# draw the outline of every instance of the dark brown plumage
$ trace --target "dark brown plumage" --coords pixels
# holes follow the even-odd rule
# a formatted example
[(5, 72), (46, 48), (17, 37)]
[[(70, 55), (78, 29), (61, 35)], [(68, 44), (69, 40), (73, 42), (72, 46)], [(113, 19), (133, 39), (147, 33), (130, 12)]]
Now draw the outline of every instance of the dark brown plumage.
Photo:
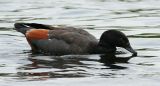
[(48, 54), (57, 55), (76, 54), (100, 54), (112, 52), (112, 53), (116, 51), (116, 47), (122, 47), (126, 49), (134, 54), (137, 54), (132, 48), (130, 45), (128, 38), (122, 32), (114, 30), (109, 30), (104, 32), (101, 37), (99, 42), (93, 35), (92, 35), (86, 31), (85, 30), (72, 27), (65, 27), (63, 26), (59, 27), (55, 27), (48, 25), (39, 24), (33, 23), (16, 23), (15, 25), (15, 29), (25, 35), (31, 47), (34, 52), (38, 52)]

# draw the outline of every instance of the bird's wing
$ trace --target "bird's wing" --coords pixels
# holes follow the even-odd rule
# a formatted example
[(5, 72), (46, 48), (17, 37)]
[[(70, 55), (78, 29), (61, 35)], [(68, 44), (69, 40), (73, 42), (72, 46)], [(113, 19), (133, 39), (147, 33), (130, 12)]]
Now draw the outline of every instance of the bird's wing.
[(37, 48), (39, 49), (37, 50), (41, 50), (45, 52), (50, 52), (54, 54), (74, 54), (87, 53), (89, 48), (88, 47), (93, 43), (97, 41), (94, 37), (91, 36), (93, 35), (88, 35), (79, 33), (78, 31), (76, 32), (77, 31), (61, 30), (50, 30), (49, 33), (49, 38), (47, 39), (36, 40), (32, 41), (32, 45)]

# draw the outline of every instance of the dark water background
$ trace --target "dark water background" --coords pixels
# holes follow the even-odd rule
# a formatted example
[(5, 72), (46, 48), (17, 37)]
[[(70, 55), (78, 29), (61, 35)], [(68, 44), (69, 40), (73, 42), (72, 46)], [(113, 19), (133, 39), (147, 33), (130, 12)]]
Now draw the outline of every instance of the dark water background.
[[(160, 20), (160, 0), (0, 0), (0, 86), (62, 86), (90, 86), (88, 85), (97, 86), (160, 86)], [(138, 53), (137, 57), (133, 58), (127, 63), (117, 63), (111, 66), (100, 62), (100, 55), (81, 55), (59, 56), (48, 56), (34, 55), (30, 52), (30, 48), (25, 39), (23, 35), (13, 30), (13, 24), (16, 22), (33, 22), (54, 25), (66, 25), (78, 27), (83, 27), (92, 34), (98, 39), (103, 31), (110, 29), (116, 29), (121, 31), (125, 33), (129, 38), (132, 45)], [(127, 56), (124, 54), (120, 56)]]

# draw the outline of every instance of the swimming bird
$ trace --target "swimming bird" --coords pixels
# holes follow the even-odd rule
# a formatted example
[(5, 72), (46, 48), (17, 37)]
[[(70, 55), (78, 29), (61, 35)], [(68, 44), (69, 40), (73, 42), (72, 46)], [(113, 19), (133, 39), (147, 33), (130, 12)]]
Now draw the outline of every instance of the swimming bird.
[(44, 54), (59, 55), (78, 54), (101, 54), (112, 53), (116, 52), (116, 47), (120, 47), (124, 48), (135, 55), (137, 55), (137, 52), (132, 48), (128, 39), (125, 34), (119, 31), (115, 30), (110, 30), (103, 32), (100, 38), (100, 40), (98, 40), (92, 35), (86, 31), (82, 29), (79, 29), (74, 27), (60, 26), (58, 27), (49, 25), (34, 23), (15, 23), (14, 26), (15, 26), (15, 30), (24, 34), (33, 52), (43, 53)]

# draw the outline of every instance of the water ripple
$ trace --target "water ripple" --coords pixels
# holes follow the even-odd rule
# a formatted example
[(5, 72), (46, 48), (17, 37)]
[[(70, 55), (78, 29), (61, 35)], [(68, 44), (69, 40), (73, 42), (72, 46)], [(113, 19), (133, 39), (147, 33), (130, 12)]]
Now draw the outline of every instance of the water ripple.
[[(95, 86), (98, 84), (101, 86), (106, 86), (106, 80), (108, 85), (115, 85), (129, 86), (127, 85), (136, 86), (140, 86), (144, 85), (153, 86), (159, 86), (159, 78), (160, 65), (159, 61), (160, 53), (160, 28), (160, 4), (160, 0), (46, 0), (1, 0), (0, 3), (0, 44), (0, 69), (0, 85), (8, 86), (9, 85), (15, 86), (19, 85), (24, 86), (28, 85), (32, 86), (39, 85), (45, 85), (49, 86), (53, 85), (61, 85), (59, 86), (69, 85), (86, 86), (91, 85)], [(134, 58), (127, 57), (128, 58), (118, 58), (119, 63), (114, 61), (107, 56), (104, 57), (99, 55), (91, 55), (51, 56), (32, 54), (30, 50), (31, 50), (24, 36), (20, 33), (13, 30), (14, 26), (13, 25), (17, 22), (33, 22), (54, 25), (63, 25), (79, 27), (82, 29), (86, 30), (92, 34), (99, 40), (101, 34), (106, 30), (113, 29), (121, 31), (125, 33), (129, 39), (134, 49), (138, 52), (138, 56)], [(119, 57), (126, 57), (126, 52), (122, 54), (122, 53), (116, 56)]]

